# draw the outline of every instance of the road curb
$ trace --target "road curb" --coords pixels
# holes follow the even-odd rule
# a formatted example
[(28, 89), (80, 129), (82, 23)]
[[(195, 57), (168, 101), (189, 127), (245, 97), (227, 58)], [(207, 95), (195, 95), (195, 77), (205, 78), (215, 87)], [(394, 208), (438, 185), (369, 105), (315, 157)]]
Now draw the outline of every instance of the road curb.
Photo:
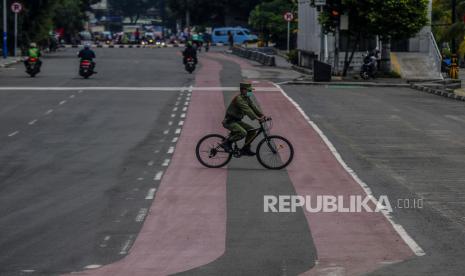
[[(111, 45), (105, 44), (93, 44), (92, 47), (95, 48), (147, 48), (151, 49), (166, 48), (172, 48), (185, 47), (185, 44), (167, 44), (163, 46), (152, 45), (148, 45), (122, 44), (109, 44)], [(83, 45), (73, 44), (66, 44), (61, 46), (63, 47), (61, 48), (78, 48), (83, 47)], [(224, 46), (224, 44), (218, 43), (214, 43), (210, 46), (219, 47)]]
[(17, 60), (13, 60), (3, 64), (0, 64), (0, 68), (6, 68), (13, 65), (18, 63), (21, 62), (21, 59), (15, 59)]
[(304, 81), (291, 81), (284, 84), (295, 85), (309, 85), (320, 86), (324, 85), (329, 86), (356, 86), (361, 87), (359, 86), (366, 87), (410, 87), (410, 85), (406, 83), (384, 83), (362, 82), (342, 82), (338, 81), (328, 82), (324, 82)]
[(427, 86), (420, 84), (415, 84), (413, 83), (409, 86), (413, 89), (423, 92), (436, 95), (441, 96), (455, 100), (461, 101), (465, 101), (465, 96), (458, 95), (453, 92), (453, 89), (445, 89), (445, 90)]

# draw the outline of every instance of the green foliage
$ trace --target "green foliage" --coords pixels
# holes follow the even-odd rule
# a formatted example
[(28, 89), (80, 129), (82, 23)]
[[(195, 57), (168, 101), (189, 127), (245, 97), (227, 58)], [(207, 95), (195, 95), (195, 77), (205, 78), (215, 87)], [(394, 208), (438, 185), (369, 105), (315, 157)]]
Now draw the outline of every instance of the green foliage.
[[(261, 36), (266, 42), (273, 41), (279, 45), (283, 45), (287, 39), (287, 24), (283, 17), (284, 13), (288, 11), (292, 11), (296, 9), (296, 5), (295, 2), (288, 0), (272, 0), (272, 1), (259, 4), (254, 8), (250, 14), (249, 20), (249, 24), (258, 31), (259, 31)], [(297, 29), (297, 24), (292, 21), (291, 27), (291, 31)]]
[(230, 15), (242, 17), (249, 14), (250, 12), (258, 3), (263, 2), (263, 0), (250, 0), (246, 1), (240, 0), (218, 0), (214, 1), (208, 0), (167, 0), (168, 6), (175, 17), (182, 19), (184, 19), (186, 11), (190, 11), (192, 25), (224, 25), (226, 16)]
[(432, 21), (433, 28), (433, 32), (440, 46), (446, 42), (450, 42), (453, 40), (455, 40), (459, 46), (458, 51), (461, 56), (465, 54), (464, 38), (465, 34), (465, 26), (463, 20), (465, 13), (465, 0), (457, 0), (456, 11), (456, 23), (452, 24), (452, 9), (450, 0), (433, 0), (433, 23)]
[[(393, 39), (403, 39), (411, 37), (421, 30), (428, 22), (427, 16), (428, 4), (428, 0), (342, 0), (341, 12), (349, 15), (350, 28), (352, 32), (370, 35), (378, 35), (386, 40)], [(323, 23), (328, 21), (330, 16), (326, 10), (320, 19)], [(333, 31), (333, 29), (326, 27), (328, 31)]]
[[(99, 0), (43, 0), (39, 1), (35, 0), (22, 0), (22, 2), (24, 9), (19, 15), (19, 39), (20, 47), (24, 48), (32, 41), (37, 42), (39, 45), (46, 46), (48, 42), (50, 32), (56, 28), (60, 27), (65, 28), (66, 33), (70, 35), (80, 31), (85, 17), (84, 11), (88, 9), (90, 5), (98, 1)], [(12, 28), (14, 24), (10, 23), (8, 27)]]
[(290, 53), (287, 53), (287, 58), (290, 63), (295, 65), (298, 64), (298, 51), (295, 49), (293, 49), (288, 52)]

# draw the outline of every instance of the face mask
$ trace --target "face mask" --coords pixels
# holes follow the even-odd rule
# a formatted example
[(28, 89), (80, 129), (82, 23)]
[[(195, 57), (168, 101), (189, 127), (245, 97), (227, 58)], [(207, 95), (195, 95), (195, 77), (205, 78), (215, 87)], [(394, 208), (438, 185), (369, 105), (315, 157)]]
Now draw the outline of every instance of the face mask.
[(246, 95), (248, 96), (246, 97), (252, 97), (253, 96), (253, 92), (252, 91), (248, 91)]

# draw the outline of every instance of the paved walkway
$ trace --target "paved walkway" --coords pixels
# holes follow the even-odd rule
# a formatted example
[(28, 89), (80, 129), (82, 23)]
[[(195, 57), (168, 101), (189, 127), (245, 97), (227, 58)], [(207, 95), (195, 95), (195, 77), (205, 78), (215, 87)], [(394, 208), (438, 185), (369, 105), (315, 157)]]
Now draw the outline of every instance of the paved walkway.
[(6, 67), (16, 63), (20, 60), (20, 57), (9, 57), (5, 59), (4, 58), (0, 58), (0, 67)]

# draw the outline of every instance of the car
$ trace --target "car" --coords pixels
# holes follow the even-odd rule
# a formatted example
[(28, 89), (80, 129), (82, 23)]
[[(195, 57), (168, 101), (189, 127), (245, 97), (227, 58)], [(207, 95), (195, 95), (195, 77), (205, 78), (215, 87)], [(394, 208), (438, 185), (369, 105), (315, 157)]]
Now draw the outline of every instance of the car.
[(217, 28), (213, 29), (212, 34), (212, 43), (216, 44), (219, 43), (225, 44), (229, 44), (228, 39), (228, 32), (231, 32), (233, 35), (235, 44), (242, 44), (246, 43), (255, 42), (259, 39), (256, 35), (252, 34), (250, 30), (246, 28), (240, 27), (223, 27), (221, 28)]

